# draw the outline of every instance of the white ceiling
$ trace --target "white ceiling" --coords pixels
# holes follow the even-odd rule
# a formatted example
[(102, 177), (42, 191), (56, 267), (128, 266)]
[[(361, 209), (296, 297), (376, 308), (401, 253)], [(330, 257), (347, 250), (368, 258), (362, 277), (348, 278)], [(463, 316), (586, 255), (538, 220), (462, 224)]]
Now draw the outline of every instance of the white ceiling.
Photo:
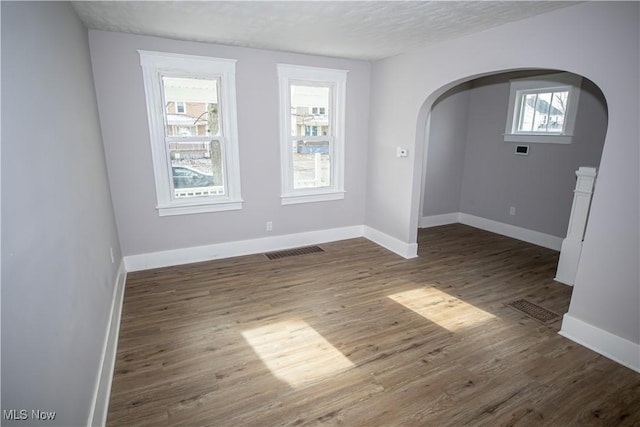
[(102, 30), (158, 36), (178, 39), (293, 52), (368, 60), (374, 60), (396, 55), (433, 43), (469, 34), (571, 5), (576, 2), (543, 1), (136, 1), (77, 1), (72, 3), (79, 16), (88, 28)]

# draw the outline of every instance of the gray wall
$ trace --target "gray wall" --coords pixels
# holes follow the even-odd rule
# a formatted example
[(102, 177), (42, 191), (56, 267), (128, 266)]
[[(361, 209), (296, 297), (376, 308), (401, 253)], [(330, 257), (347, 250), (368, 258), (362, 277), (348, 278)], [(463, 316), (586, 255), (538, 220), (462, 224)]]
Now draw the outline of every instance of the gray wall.
[[(514, 155), (515, 144), (503, 141), (510, 89), (508, 79), (523, 76), (507, 74), (489, 77), (474, 81), (469, 104), (468, 136), (466, 149), (460, 207), (461, 212), (560, 237), (566, 236), (576, 178), (575, 171), (581, 166), (599, 166), (607, 125), (606, 103), (595, 94), (594, 85), (584, 79), (585, 90), (581, 90), (574, 133), (575, 137), (572, 144), (530, 144), (529, 156)], [(510, 206), (516, 207), (516, 216), (509, 215)]]
[[(58, 412), (55, 421), (42, 424), (70, 426), (86, 425), (90, 405), (96, 382), (118, 264), (121, 258), (111, 202), (97, 112), (86, 31), (68, 3), (12, 3), (2, 1), (2, 25), (2, 378), (2, 409), (39, 409)], [(112, 264), (109, 251), (113, 246), (117, 263)], [(38, 423), (19, 421), (15, 425), (33, 425)], [(3, 420), (2, 425), (13, 424)]]
[[(503, 140), (510, 91), (509, 80), (539, 74), (530, 72), (500, 74), (475, 80), (455, 88), (457, 92), (444, 94), (433, 107), (427, 155), (428, 163), (426, 172), (424, 209), (425, 215), (433, 215), (434, 207), (438, 208), (437, 213), (461, 212), (560, 237), (566, 237), (575, 184), (575, 171), (581, 166), (599, 166), (607, 125), (606, 103), (599, 89), (587, 79), (583, 79), (574, 134), (575, 138), (573, 144), (529, 144), (529, 156), (514, 155), (515, 144)], [(461, 137), (465, 138), (463, 160), (442, 157), (441, 152), (459, 155)], [(440, 184), (439, 192), (431, 191), (434, 182)], [(516, 207), (516, 216), (509, 215), (510, 206)], [(452, 197), (458, 194), (458, 206), (453, 206)], [(456, 178), (456, 172), (462, 176), (462, 182)], [(449, 212), (443, 209), (450, 206)], [(439, 161), (432, 161), (435, 156)]]
[[(180, 41), (90, 30), (89, 35), (99, 109), (114, 205), (123, 253), (129, 255), (315, 230), (364, 224), (367, 136), (368, 128), (370, 64), (366, 62), (353, 61)], [(236, 76), (242, 196), (245, 201), (244, 210), (164, 217), (159, 217), (157, 211), (142, 74), (137, 49), (161, 51), (236, 59)], [(280, 202), (280, 172), (277, 63), (297, 64), (349, 70), (347, 82), (345, 200), (283, 206)], [(273, 232), (265, 232), (265, 221), (273, 221)]]
[(429, 216), (459, 212), (467, 135), (468, 108), (471, 83), (464, 83), (448, 91), (437, 100), (432, 109), (430, 120), (430, 129), (426, 153), (427, 159), (424, 184), (424, 199), (422, 216)]
[[(426, 118), (435, 100), (447, 90), (464, 81), (502, 71), (537, 68), (565, 70), (587, 77), (601, 89), (607, 101), (609, 117), (599, 176), (593, 199), (569, 314), (590, 325), (638, 344), (640, 340), (639, 234), (639, 123), (640, 109), (638, 98), (640, 77), (639, 62), (639, 6), (637, 2), (586, 2), (468, 36), (435, 44), (413, 52), (376, 62), (372, 67), (366, 224), (407, 243), (416, 242), (421, 195)], [(542, 47), (556, 45), (559, 39), (567, 49), (547, 49), (543, 55), (531, 55)], [(395, 158), (396, 146), (409, 148), (409, 158)]]

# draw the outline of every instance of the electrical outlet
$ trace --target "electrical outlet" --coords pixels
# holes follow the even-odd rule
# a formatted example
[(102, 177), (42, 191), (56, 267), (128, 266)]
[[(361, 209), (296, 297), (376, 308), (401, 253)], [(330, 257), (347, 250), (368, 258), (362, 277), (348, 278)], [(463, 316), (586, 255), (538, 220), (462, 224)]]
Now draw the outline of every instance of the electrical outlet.
[(514, 216), (516, 213), (516, 208), (513, 206), (512, 205), (509, 209), (509, 215)]
[(273, 225), (272, 221), (267, 221), (266, 224), (266, 231), (272, 231), (273, 229)]

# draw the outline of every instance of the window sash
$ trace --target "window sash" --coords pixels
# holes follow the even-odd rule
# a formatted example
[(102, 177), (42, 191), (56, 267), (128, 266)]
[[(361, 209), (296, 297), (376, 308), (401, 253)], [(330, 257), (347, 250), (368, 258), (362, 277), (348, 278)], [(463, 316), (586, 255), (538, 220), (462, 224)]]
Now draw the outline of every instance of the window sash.
[[(173, 160), (170, 155), (167, 155), (167, 170), (170, 172), (169, 177), (170, 199), (172, 203), (183, 203), (185, 199), (194, 200), (223, 200), (228, 198), (228, 190), (227, 186), (228, 180), (226, 175), (228, 168), (225, 152), (224, 135), (224, 107), (221, 103), (220, 98), (220, 89), (222, 85), (222, 77), (219, 75), (210, 75), (206, 76), (193, 74), (188, 76), (165, 73), (160, 76), (160, 87), (162, 98), (162, 105), (167, 105), (169, 101), (167, 99), (163, 78), (182, 78), (210, 80), (215, 80), (217, 84), (218, 123), (219, 123), (218, 135), (212, 136), (169, 136), (167, 133), (169, 127), (166, 107), (163, 112), (163, 116), (165, 124), (164, 129), (166, 150), (170, 154), (170, 144), (173, 143), (181, 143), (198, 142), (209, 143), (212, 141), (219, 141), (221, 153), (222, 183), (223, 190), (222, 194), (199, 194), (187, 197), (177, 195), (173, 177)], [(176, 111), (178, 111), (178, 104), (182, 105), (184, 110), (183, 115), (187, 112), (187, 101), (176, 101)], [(206, 102), (205, 107), (207, 109), (210, 103)]]
[[(300, 80), (289, 80), (287, 87), (287, 104), (290, 112), (294, 107), (291, 102), (292, 90), (293, 86), (309, 87), (324, 88), (328, 89), (328, 102), (329, 114), (326, 114), (326, 110), (325, 108), (309, 106), (308, 117), (327, 116), (327, 120), (329, 130), (326, 135), (333, 135), (335, 126), (336, 90), (335, 84), (332, 82), (324, 82)], [(305, 136), (316, 136), (319, 131), (319, 125), (316, 123), (304, 123), (305, 131)], [(291, 115), (285, 118), (290, 129), (292, 130)], [(325, 111), (322, 115), (317, 112), (320, 108)], [(313, 128), (316, 127), (316, 135), (313, 135)]]
[[(228, 198), (228, 179), (227, 174), (229, 169), (226, 151), (227, 151), (224, 138), (221, 137), (207, 138), (200, 137), (196, 138), (184, 138), (168, 137), (166, 140), (166, 149), (169, 154), (171, 151), (170, 143), (184, 144), (201, 142), (209, 145), (216, 140), (220, 146), (220, 154), (221, 162), (220, 166), (222, 170), (221, 176), (222, 182), (220, 185), (223, 189), (221, 194), (210, 194), (193, 196), (190, 200), (201, 199), (208, 199), (212, 200), (219, 199), (223, 200)], [(170, 196), (172, 202), (182, 203), (186, 200), (184, 196), (177, 196), (175, 186), (174, 188), (173, 172), (169, 177)], [(173, 171), (173, 165), (171, 156), (167, 155), (167, 167), (169, 171)], [(207, 159), (212, 162), (212, 169), (214, 167), (211, 156)], [(211, 149), (208, 151), (211, 153)]]
[[(293, 86), (328, 88), (328, 107), (329, 111), (327, 135), (318, 135), (318, 125), (305, 125), (305, 135), (289, 135), (288, 139), (291, 149), (287, 161), (288, 165), (287, 169), (288, 175), (288, 191), (292, 194), (302, 194), (314, 191), (323, 191), (333, 186), (335, 178), (333, 161), (330, 163), (329, 178), (330, 182), (330, 186), (324, 186), (296, 188), (295, 183), (294, 157), (293, 148), (297, 141), (316, 141), (320, 142), (325, 141), (329, 141), (329, 156), (332, 161), (335, 157), (333, 154), (334, 141), (333, 132), (334, 127), (333, 122), (333, 118), (334, 114), (330, 114), (335, 110), (335, 85), (328, 82), (319, 82), (300, 80), (290, 80), (288, 84), (288, 110), (293, 112), (294, 106), (291, 100)], [(292, 129), (291, 114), (285, 118), (287, 128)], [(310, 107), (310, 116), (318, 115), (317, 111), (318, 107)], [(312, 111), (316, 109), (315, 113)]]
[[(571, 107), (569, 103), (571, 90), (570, 86), (550, 88), (543, 88), (535, 90), (523, 90), (517, 91), (517, 98), (516, 102), (517, 110), (514, 114), (513, 134), (519, 134), (544, 135), (561, 135), (565, 133), (566, 121), (567, 113)], [(554, 96), (559, 93), (567, 92), (567, 97), (562, 126), (559, 130), (550, 130), (538, 131), (533, 129), (527, 130), (522, 129), (526, 107), (527, 96), (532, 95), (536, 95), (533, 108), (534, 110), (534, 116), (532, 120), (531, 126), (535, 126), (535, 119), (540, 113), (535, 106), (538, 102), (539, 96), (543, 94), (551, 94), (550, 99), (552, 100), (547, 104), (546, 123), (547, 125), (550, 115), (550, 111), (553, 106)]]
[[(335, 177), (333, 163), (334, 141), (334, 137), (295, 137), (291, 139), (292, 164), (290, 170), (290, 176), (292, 184), (292, 194), (303, 194), (312, 191), (320, 191), (332, 188), (332, 184)], [(302, 176), (296, 176), (296, 162), (305, 162), (307, 166), (313, 165), (313, 169), (307, 169), (304, 171), (298, 171)], [(324, 173), (322, 164), (328, 160), (329, 169), (328, 174)], [(322, 152), (317, 150), (326, 145), (327, 149), (327, 153)], [(313, 181), (313, 185), (306, 185), (300, 183), (308, 183)], [(296, 155), (302, 156), (296, 159)], [(324, 144), (313, 144), (318, 142)]]

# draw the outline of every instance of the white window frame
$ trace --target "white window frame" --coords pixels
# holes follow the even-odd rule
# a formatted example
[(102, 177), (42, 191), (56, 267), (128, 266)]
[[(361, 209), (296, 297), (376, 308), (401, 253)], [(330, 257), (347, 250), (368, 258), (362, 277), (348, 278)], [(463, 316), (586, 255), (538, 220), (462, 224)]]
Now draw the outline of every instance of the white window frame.
[[(281, 201), (282, 205), (305, 203), (344, 199), (344, 165), (346, 90), (347, 70), (340, 70), (284, 64), (278, 64), (279, 91), (281, 158)], [(293, 189), (293, 159), (292, 140), (297, 139), (309, 139), (309, 136), (291, 136), (291, 103), (290, 88), (291, 84), (330, 87), (330, 105), (329, 110), (333, 112), (329, 126), (332, 131), (332, 135), (328, 135), (331, 162), (330, 187)], [(320, 136), (312, 138), (323, 138)]]
[[(158, 214), (162, 216), (233, 210), (242, 209), (243, 201), (241, 197), (236, 97), (235, 66), (236, 60), (228, 59), (138, 50), (142, 68), (147, 108), (156, 192)], [(193, 78), (220, 79), (219, 95), (221, 107), (221, 127), (223, 134), (220, 140), (222, 150), (224, 179), (226, 194), (186, 198), (174, 198), (171, 162), (165, 131), (162, 80), (163, 76)]]
[[(186, 114), (186, 102), (182, 101), (176, 101), (175, 104), (175, 113), (177, 114)], [(182, 104), (183, 110), (183, 112), (181, 113), (179, 110), (179, 104)]]
[[(568, 73), (558, 73), (539, 76), (510, 80), (510, 93), (504, 139), (507, 142), (544, 143), (569, 144), (573, 142), (575, 122), (577, 114), (581, 83), (581, 77)], [(564, 127), (562, 132), (526, 132), (518, 131), (518, 123), (523, 96), (532, 93), (544, 93), (552, 91), (568, 91), (569, 95), (564, 120)]]

